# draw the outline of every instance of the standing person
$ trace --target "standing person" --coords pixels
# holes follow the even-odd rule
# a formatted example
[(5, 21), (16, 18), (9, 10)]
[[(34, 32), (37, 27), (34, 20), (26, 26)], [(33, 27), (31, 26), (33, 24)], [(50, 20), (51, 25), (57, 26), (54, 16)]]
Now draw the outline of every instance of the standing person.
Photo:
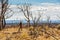
[(22, 31), (22, 22), (20, 22), (20, 27)]
[(21, 23), (20, 21), (19, 26), (18, 33), (21, 29), (22, 32), (22, 21)]

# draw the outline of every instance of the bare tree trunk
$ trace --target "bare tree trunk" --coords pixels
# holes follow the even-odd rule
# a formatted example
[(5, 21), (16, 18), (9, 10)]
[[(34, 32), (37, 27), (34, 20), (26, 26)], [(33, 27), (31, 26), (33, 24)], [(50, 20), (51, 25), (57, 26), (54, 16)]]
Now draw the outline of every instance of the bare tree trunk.
[(5, 23), (5, 18), (3, 16), (3, 28), (5, 28), (6, 22)]
[(2, 28), (2, 23), (3, 25), (2, 21), (2, 18), (0, 18), (0, 31)]
[(30, 20), (28, 19), (27, 23), (28, 21), (28, 27), (30, 27)]
[(1, 4), (2, 5), (1, 10), (1, 15), (0, 18), (1, 16), (0, 25), (0, 30), (2, 30), (3, 24), (3, 5)]
[(2, 30), (5, 26), (5, 22), (6, 24), (5, 19), (4, 15), (7, 9), (6, 5), (7, 7), (7, 1), (9, 0), (1, 0), (1, 8), (0, 19), (0, 30)]

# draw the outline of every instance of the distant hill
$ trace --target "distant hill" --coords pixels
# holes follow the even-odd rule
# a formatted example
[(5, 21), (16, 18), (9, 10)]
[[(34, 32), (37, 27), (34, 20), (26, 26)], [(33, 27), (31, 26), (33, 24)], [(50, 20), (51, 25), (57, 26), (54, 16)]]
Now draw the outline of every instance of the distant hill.
[[(20, 20), (6, 20), (6, 24), (19, 24), (20, 22)], [(52, 20), (51, 23), (58, 23), (56, 24), (60, 23), (60, 20)], [(39, 23), (49, 23), (46, 21), (42, 21)], [(24, 19), (22, 22), (23, 23), (27, 23)], [(32, 21), (29, 22), (32, 23)]]

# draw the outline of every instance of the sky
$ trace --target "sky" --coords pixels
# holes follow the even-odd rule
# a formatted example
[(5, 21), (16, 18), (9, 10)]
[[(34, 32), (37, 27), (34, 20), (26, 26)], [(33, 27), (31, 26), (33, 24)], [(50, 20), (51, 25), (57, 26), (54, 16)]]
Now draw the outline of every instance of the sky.
[(27, 3), (35, 4), (46, 3), (56, 3), (60, 4), (60, 0), (9, 0), (9, 4), (20, 4), (28, 2)]
[[(42, 15), (41, 19), (47, 19), (46, 15), (50, 16), (51, 17), (50, 20), (60, 20), (60, 18), (56, 16), (56, 15), (60, 16), (60, 0), (10, 0), (8, 1), (9, 5), (12, 5), (10, 7), (14, 12), (14, 15), (11, 17), (5, 20), (21, 20), (19, 19), (24, 20), (25, 17), (24, 16), (22, 12), (19, 12), (19, 10), (16, 5), (19, 4), (20, 5), (25, 3), (29, 3), (32, 4), (32, 8), (31, 11), (34, 11), (32, 12), (37, 14), (36, 10), (37, 12), (37, 10), (41, 10), (41, 12), (45, 13), (43, 14)], [(8, 10), (8, 13), (13, 13), (13, 12), (9, 12)], [(34, 16), (38, 16), (36, 15), (34, 14)], [(0, 0), (0, 1), (1, 1), (2, 0)], [(7, 13), (7, 12), (6, 11), (6, 13)]]

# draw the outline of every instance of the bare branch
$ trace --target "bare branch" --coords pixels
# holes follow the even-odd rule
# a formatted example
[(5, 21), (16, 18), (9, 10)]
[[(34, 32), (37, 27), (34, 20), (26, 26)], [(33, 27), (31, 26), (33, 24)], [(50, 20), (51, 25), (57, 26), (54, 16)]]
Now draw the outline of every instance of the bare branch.
[(36, 16), (32, 16), (35, 14), (31, 13), (30, 15), (32, 19), (34, 27), (37, 26), (40, 20), (41, 16), (40, 12), (36, 13), (38, 14), (38, 16), (34, 15)]
[(23, 4), (25, 5), (20, 5), (22, 6), (18, 7), (21, 11), (21, 13), (22, 11), (24, 15), (26, 19), (25, 19), (28, 23), (28, 27), (30, 24), (30, 10), (29, 12), (30, 8), (30, 4)]

